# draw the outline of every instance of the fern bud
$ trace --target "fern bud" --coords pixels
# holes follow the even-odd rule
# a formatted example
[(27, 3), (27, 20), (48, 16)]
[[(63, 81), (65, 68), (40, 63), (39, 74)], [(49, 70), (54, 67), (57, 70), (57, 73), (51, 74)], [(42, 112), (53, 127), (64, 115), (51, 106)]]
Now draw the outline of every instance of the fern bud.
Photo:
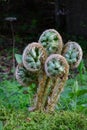
[(49, 30), (44, 31), (41, 35), (39, 39), (39, 43), (46, 49), (48, 55), (55, 53), (59, 53), (60, 54), (62, 50), (63, 44), (62, 38), (58, 32), (56, 30), (52, 29), (47, 29)]
[(66, 44), (65, 44), (62, 55), (65, 57), (69, 64), (71, 69), (76, 68), (78, 67), (82, 59), (82, 50), (79, 44), (75, 42), (71, 42), (73, 41), (69, 42)]
[(24, 66), (22, 65), (24, 64), (18, 64), (18, 67), (17, 65), (15, 75), (18, 82), (23, 86), (28, 86), (32, 83), (34, 82), (35, 84), (37, 80), (37, 75), (30, 72), (26, 70)]
[(25, 49), (23, 53), (23, 63), (25, 68), (30, 71), (35, 72), (40, 70), (42, 65), (43, 64), (44, 64), (46, 57), (46, 52), (42, 45), (38, 43), (32, 42), (34, 43), (29, 44)]
[(48, 77), (59, 77), (63, 76), (66, 71), (64, 71), (68, 68), (68, 64), (65, 58), (62, 56), (58, 54), (53, 54), (51, 55), (50, 55), (47, 59), (45, 63), (45, 71)]

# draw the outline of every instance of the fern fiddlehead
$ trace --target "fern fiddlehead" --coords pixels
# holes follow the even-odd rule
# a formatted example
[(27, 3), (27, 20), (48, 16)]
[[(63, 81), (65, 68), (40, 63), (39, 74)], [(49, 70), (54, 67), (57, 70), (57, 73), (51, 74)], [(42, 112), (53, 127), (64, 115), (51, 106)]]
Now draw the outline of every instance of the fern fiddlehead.
[(26, 69), (32, 72), (35, 72), (40, 70), (42, 65), (44, 62), (46, 58), (46, 53), (43, 47), (38, 43), (32, 42), (34, 43), (29, 44), (25, 49), (23, 53), (23, 63)]
[(62, 50), (63, 44), (62, 38), (58, 32), (56, 30), (52, 29), (47, 29), (49, 30), (44, 31), (41, 35), (39, 39), (39, 43), (45, 48), (48, 55), (55, 53), (59, 53), (60, 54)]
[(23, 53), (23, 63), (26, 68), (27, 69), (32, 72), (37, 72), (39, 74), (38, 78), (38, 82), (39, 82), (37, 91), (36, 102), (35, 107), (36, 105), (36, 109), (40, 109), (41, 107), (43, 94), (44, 92), (44, 84), (46, 80), (46, 74), (45, 74), (43, 69), (43, 65), (46, 59), (47, 55), (45, 50), (41, 44), (37, 43), (31, 43), (33, 44), (29, 44), (25, 49)]
[(62, 56), (58, 54), (53, 54), (51, 55), (47, 58), (47, 59), (45, 63), (45, 69), (46, 73), (51, 79), (55, 79), (54, 87), (52, 89), (50, 96), (48, 98), (46, 109), (46, 111), (54, 111), (55, 106), (57, 102), (61, 92), (64, 86), (65, 82), (66, 81), (68, 77), (69, 67), (67, 62), (65, 58)]
[(37, 74), (32, 73), (31, 75), (31, 72), (26, 70), (26, 68), (22, 65), (24, 64), (18, 64), (16, 68), (15, 75), (18, 82), (23, 86), (29, 86), (32, 82), (33, 84), (33, 82), (37, 84), (38, 83), (37, 78), (38, 80), (37, 75)]
[[(44, 31), (41, 35), (39, 39), (39, 43), (44, 47), (46, 51), (48, 56), (51, 54), (56, 53), (54, 54), (58, 53), (61, 54), (61, 53), (63, 46), (63, 42), (62, 38), (58, 32), (56, 30), (52, 29), (47, 29), (49, 30)], [(47, 76), (46, 81), (44, 88), (45, 88), (42, 102), (42, 106), (43, 110), (46, 103), (46, 99), (48, 96), (49, 91), (52, 87), (54, 83), (54, 81), (50, 78)]]
[(63, 51), (62, 55), (65, 57), (69, 64), (71, 69), (77, 68), (80, 63), (82, 59), (82, 50), (79, 44), (75, 42), (70, 42), (66, 43), (63, 49)]

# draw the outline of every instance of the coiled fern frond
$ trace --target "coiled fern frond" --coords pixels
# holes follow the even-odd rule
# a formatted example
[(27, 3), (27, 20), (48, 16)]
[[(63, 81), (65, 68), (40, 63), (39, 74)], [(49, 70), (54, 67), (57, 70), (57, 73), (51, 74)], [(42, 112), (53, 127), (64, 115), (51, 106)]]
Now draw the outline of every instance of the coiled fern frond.
[(44, 31), (41, 35), (39, 39), (39, 43), (46, 49), (48, 55), (55, 53), (59, 53), (60, 54), (62, 50), (63, 44), (62, 38), (58, 32), (56, 30), (52, 29), (47, 29), (49, 30)]
[(76, 68), (77, 68), (80, 63), (82, 59), (82, 50), (79, 44), (75, 42), (69, 42), (65, 44), (63, 51), (63, 53), (62, 53), (64, 57), (65, 57), (69, 64), (71, 69)]
[(46, 57), (46, 52), (42, 45), (38, 43), (34, 43), (36, 42), (33, 43), (28, 45), (25, 49), (23, 53), (23, 63), (26, 69), (33, 72), (39, 71), (41, 68), (42, 64), (44, 64)]
[(66, 59), (62, 56), (58, 54), (53, 54), (51, 55), (47, 58), (47, 59), (45, 63), (45, 70), (48, 77), (60, 77), (64, 75), (65, 71), (67, 68), (66, 69), (66, 64), (65, 63), (67, 62)]
[(32, 83), (34, 82), (35, 84), (37, 81), (37, 74), (34, 73), (30, 74), (32, 73), (26, 70), (26, 68), (22, 65), (24, 64), (18, 64), (16, 68), (16, 72), (15, 73), (17, 81), (23, 86), (28, 86)]

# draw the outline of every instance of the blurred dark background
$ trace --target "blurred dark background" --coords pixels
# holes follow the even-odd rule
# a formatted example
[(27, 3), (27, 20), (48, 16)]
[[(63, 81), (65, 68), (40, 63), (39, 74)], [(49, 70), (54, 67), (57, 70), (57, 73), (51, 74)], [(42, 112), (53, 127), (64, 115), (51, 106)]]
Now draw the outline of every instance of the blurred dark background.
[(45, 0), (47, 1), (41, 0), (0, 0), (0, 38), (9, 39), (11, 39), (11, 34), (10, 23), (6, 21), (5, 20), (6, 17), (16, 17), (18, 21), (12, 22), (14, 27), (15, 35), (16, 42), (20, 43), (27, 42), (37, 41), (39, 37), (42, 32), (43, 31), (50, 28), (53, 28), (59, 31), (61, 35), (62, 35), (65, 42), (68, 40), (72, 39), (72, 37), (76, 38), (78, 36), (81, 38), (87, 38), (87, 0)]

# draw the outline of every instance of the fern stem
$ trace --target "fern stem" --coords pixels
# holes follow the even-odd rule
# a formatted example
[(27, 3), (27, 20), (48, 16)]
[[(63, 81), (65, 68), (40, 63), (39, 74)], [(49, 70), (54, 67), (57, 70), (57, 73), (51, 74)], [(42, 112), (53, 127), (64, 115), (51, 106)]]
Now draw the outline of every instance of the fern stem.
[(45, 107), (48, 96), (49, 95), (52, 84), (52, 80), (48, 77), (46, 81), (44, 94), (43, 96), (42, 107), (43, 109)]
[(60, 79), (61, 78), (57, 78), (55, 83), (54, 86), (53, 90), (49, 98), (48, 98), (46, 110), (47, 112), (52, 111), (54, 111), (55, 106), (60, 96), (60, 94), (63, 88), (64, 84)]
[(40, 75), (39, 79), (39, 83), (37, 91), (36, 102), (36, 109), (41, 110), (42, 110), (42, 102), (45, 89), (45, 86), (47, 77), (45, 72), (43, 71)]

